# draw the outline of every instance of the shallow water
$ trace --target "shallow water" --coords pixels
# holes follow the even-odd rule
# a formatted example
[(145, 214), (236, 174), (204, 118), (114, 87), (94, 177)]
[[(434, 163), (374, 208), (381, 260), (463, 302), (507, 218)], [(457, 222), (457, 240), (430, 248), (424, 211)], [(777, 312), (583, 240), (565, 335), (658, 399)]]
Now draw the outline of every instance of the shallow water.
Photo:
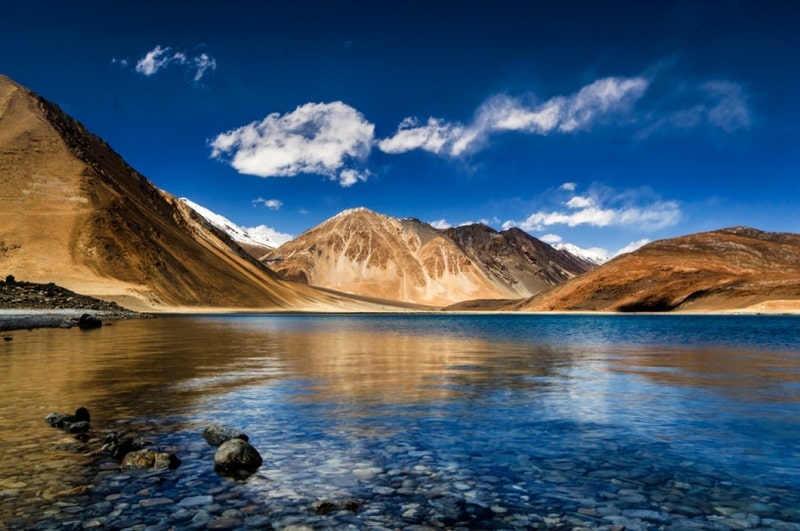
[[(769, 316), (565, 316), (497, 315), (331, 316), (285, 315), (181, 317), (119, 322), (97, 331), (57, 330), (16, 331), (0, 345), (0, 521), (8, 528), (91, 528), (420, 529), (424, 528), (505, 529), (555, 528), (800, 529), (800, 318)], [(176, 453), (183, 462), (175, 471), (121, 472), (111, 457), (85, 455), (100, 443), (83, 445), (42, 421), (49, 411), (72, 411), (83, 404), (91, 411), (94, 436), (113, 431), (143, 435), (157, 446)], [(213, 452), (200, 435), (210, 422), (243, 429), (266, 461), (256, 474), (241, 482), (219, 477), (213, 470)]]

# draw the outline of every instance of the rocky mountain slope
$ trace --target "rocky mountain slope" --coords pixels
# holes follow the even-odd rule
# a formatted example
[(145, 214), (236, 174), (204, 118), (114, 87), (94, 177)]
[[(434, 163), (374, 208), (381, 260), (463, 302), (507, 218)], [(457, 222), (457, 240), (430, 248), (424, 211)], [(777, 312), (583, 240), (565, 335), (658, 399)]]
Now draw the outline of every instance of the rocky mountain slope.
[(76, 292), (112, 300), (132, 309), (170, 309), (202, 306), (271, 309), (334, 308), (361, 307), (349, 299), (284, 282), (245, 252), (220, 229), (198, 217), (187, 205), (159, 189), (132, 168), (100, 138), (92, 134), (56, 106), (0, 74), (0, 272), (42, 283), (54, 282)]
[(744, 309), (759, 311), (800, 309), (800, 235), (764, 232), (745, 227), (736, 227), (653, 242), (632, 253), (617, 257), (599, 268), (520, 303), (511, 304), (504, 309), (537, 311), (558, 310), (656, 311), (686, 310), (709, 311)]
[(473, 299), (521, 299), (586, 271), (593, 265), (556, 249), (516, 229), (500, 232), (479, 224), (443, 230), (439, 230), (416, 219), (397, 219), (362, 208), (342, 212), (264, 256), (264, 260), (271, 268), (288, 279), (346, 292), (405, 302), (437, 306)]

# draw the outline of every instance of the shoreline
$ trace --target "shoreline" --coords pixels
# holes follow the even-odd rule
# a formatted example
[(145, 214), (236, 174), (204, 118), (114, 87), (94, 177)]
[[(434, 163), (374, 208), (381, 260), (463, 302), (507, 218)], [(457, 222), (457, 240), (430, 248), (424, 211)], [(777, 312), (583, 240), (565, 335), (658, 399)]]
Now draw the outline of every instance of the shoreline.
[(104, 322), (151, 317), (151, 315), (132, 312), (125, 312), (102, 310), (80, 309), (61, 309), (0, 309), (0, 332), (8, 332), (18, 330), (31, 330), (41, 328), (70, 328), (78, 326), (78, 321), (82, 315), (88, 314)]
[(78, 321), (82, 315), (88, 314), (101, 320), (105, 323), (123, 320), (162, 317), (224, 315), (391, 315), (429, 315), (433, 316), (452, 315), (524, 315), (609, 316), (657, 315), (666, 316), (800, 316), (800, 310), (793, 308), (749, 308), (725, 310), (692, 310), (665, 312), (624, 312), (602, 311), (490, 311), (403, 310), (396, 312), (334, 312), (321, 310), (266, 310), (239, 308), (187, 308), (183, 307), (168, 311), (160, 311), (145, 313), (129, 311), (115, 311), (74, 308), (42, 309), (0, 309), (0, 332), (8, 332), (16, 330), (31, 330), (39, 328), (70, 328), (78, 326)]

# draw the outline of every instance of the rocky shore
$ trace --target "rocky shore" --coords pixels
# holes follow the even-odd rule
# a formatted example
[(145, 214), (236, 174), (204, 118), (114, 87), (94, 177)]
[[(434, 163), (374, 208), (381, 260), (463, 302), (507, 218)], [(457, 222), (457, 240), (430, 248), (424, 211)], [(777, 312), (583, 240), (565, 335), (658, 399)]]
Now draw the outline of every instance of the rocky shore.
[(49, 327), (62, 327), (67, 328), (79, 325), (81, 316), (88, 313), (99, 320), (115, 320), (142, 317), (142, 314), (126, 309), (113, 302), (106, 301), (79, 294), (52, 283), (46, 284), (18, 281), (11, 275), (0, 281), (0, 331)]

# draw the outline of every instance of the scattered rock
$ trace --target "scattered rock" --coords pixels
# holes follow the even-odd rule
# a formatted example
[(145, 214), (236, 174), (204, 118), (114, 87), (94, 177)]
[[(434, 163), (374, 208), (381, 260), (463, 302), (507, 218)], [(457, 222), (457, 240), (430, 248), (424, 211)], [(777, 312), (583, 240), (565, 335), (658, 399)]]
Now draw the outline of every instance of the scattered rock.
[(118, 461), (122, 460), (126, 454), (144, 449), (151, 443), (141, 438), (125, 437), (120, 439), (116, 432), (111, 432), (106, 435), (105, 442), (102, 449), (107, 452)]
[(121, 468), (124, 470), (133, 470), (155, 468), (166, 468), (173, 469), (178, 467), (181, 462), (174, 453), (160, 452), (149, 449), (143, 449), (138, 451), (128, 452), (122, 460)]
[(51, 427), (58, 428), (71, 433), (84, 433), (88, 431), (90, 427), (90, 415), (88, 409), (84, 407), (79, 407), (73, 415), (62, 413), (50, 412), (45, 418), (45, 422), (49, 424)]
[(57, 428), (63, 428), (66, 424), (71, 423), (74, 419), (73, 415), (61, 413), (51, 412), (45, 418), (45, 422), (52, 427)]
[(87, 421), (79, 421), (71, 423), (68, 427), (67, 432), (76, 434), (88, 432), (91, 424)]
[(355, 500), (336, 501), (326, 500), (318, 500), (312, 504), (311, 509), (315, 514), (322, 515), (326, 515), (335, 512), (342, 511), (357, 512), (361, 504)]
[(221, 444), (215, 454), (214, 459), (215, 469), (219, 474), (240, 477), (246, 477), (253, 473), (260, 467), (263, 462), (262, 458), (256, 449), (246, 441), (239, 439), (231, 439)]
[(250, 438), (243, 432), (236, 429), (224, 427), (217, 425), (212, 425), (204, 429), (203, 436), (207, 443), (212, 446), (217, 447), (229, 440), (234, 439), (239, 439), (247, 442)]

